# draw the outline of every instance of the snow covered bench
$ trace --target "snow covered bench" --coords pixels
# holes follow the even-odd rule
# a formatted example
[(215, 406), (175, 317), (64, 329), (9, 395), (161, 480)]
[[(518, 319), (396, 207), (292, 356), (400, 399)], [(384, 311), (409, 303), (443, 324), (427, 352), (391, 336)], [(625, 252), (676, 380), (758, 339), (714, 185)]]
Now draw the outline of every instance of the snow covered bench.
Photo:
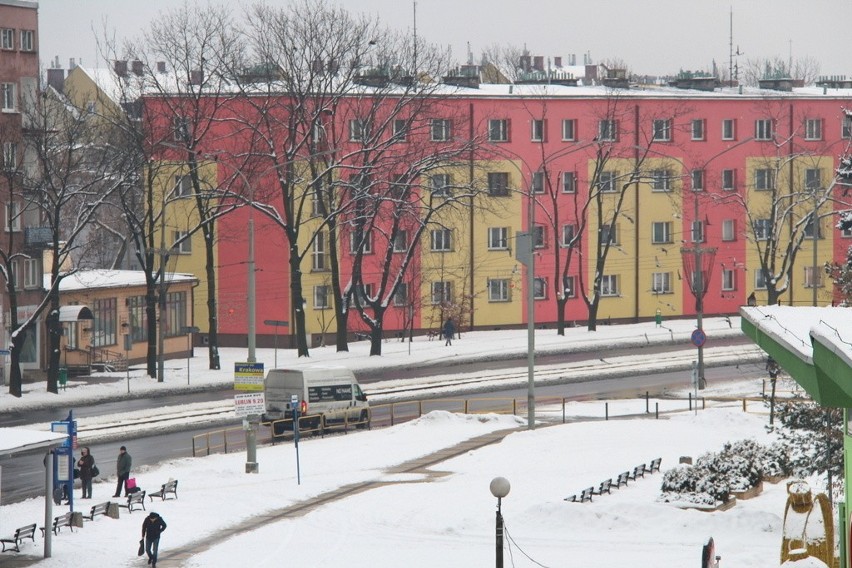
[(591, 502), (594, 494), (595, 494), (594, 487), (590, 487), (585, 489), (578, 495), (576, 494), (571, 496), (564, 499), (565, 501), (574, 502), (579, 502), (581, 503), (587, 501)]
[(176, 500), (177, 498), (177, 492), (178, 480), (169, 480), (168, 482), (162, 485), (160, 490), (153, 492), (149, 493), (148, 495), (151, 501), (153, 501), (153, 497), (158, 497), (163, 501), (167, 499), (169, 494), (173, 495)]
[(11, 552), (13, 546), (15, 552), (20, 552), (19, 546), (23, 540), (28, 538), (34, 541), (35, 539), (36, 523), (17, 528), (14, 535), (2, 538), (0, 538), (0, 543), (2, 543), (2, 552), (6, 552), (6, 545), (9, 544)]

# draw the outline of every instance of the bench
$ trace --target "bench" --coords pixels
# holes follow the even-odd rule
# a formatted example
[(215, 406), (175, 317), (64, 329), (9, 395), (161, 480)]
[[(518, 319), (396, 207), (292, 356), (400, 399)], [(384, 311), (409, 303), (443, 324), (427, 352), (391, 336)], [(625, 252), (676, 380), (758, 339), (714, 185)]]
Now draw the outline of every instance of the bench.
[[(68, 527), (73, 533), (73, 523), (72, 525), (73, 513), (69, 512), (62, 515), (56, 516), (53, 521), (52, 526), (52, 531), (54, 535), (57, 535), (62, 527)], [(45, 527), (40, 527), (41, 533), (43, 537), (45, 533)]]
[(643, 463), (634, 467), (631, 476), (630, 474), (630, 479), (635, 480), (639, 477), (643, 477), (646, 472), (645, 464)]
[(93, 521), (96, 516), (101, 515), (107, 516), (110, 501), (106, 502), (100, 503), (91, 507), (90, 515), (83, 515), (83, 518), (88, 520)]
[(10, 552), (14, 546), (14, 552), (20, 552), (19, 546), (23, 540), (29, 538), (34, 542), (35, 538), (36, 523), (33, 524), (24, 526), (16, 529), (14, 535), (3, 538), (0, 538), (0, 543), (2, 543), (2, 552), (6, 552), (6, 544), (10, 545)]
[(611, 494), (612, 478), (605, 480), (600, 483), (598, 488), (595, 493), (598, 495), (603, 495), (604, 493)]
[(163, 501), (167, 499), (169, 494), (173, 495), (176, 500), (177, 498), (177, 490), (178, 480), (169, 480), (168, 482), (162, 485), (160, 490), (148, 494), (151, 501), (153, 501), (153, 497), (158, 497)]
[(662, 458), (658, 457), (651, 461), (649, 466), (646, 471), (649, 473), (659, 472), (660, 470), (661, 462)]
[(118, 505), (120, 507), (127, 508), (131, 514), (135, 507), (141, 506), (142, 510), (145, 510), (144, 499), (146, 492), (144, 491), (136, 491), (138, 492), (131, 493), (126, 496), (126, 503), (119, 502)]
[(590, 488), (585, 489), (578, 495), (573, 495), (564, 499), (565, 501), (574, 502), (579, 502), (581, 503), (587, 501), (591, 502), (593, 496), (595, 492), (593, 487), (588, 487)]
[(618, 475), (613, 485), (617, 489), (621, 487), (622, 485), (627, 486), (628, 482), (630, 478), (630, 471), (625, 471)]

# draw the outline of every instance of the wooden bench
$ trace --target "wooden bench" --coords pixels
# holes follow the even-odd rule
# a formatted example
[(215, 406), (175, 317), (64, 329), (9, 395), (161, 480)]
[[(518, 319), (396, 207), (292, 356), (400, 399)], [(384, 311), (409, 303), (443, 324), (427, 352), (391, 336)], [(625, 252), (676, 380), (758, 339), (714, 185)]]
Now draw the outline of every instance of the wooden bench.
[(600, 483), (598, 488), (595, 493), (595, 494), (599, 495), (603, 495), (604, 493), (611, 494), (612, 478), (605, 480)]
[(91, 507), (90, 515), (83, 515), (83, 518), (88, 520), (93, 521), (96, 516), (101, 515), (107, 516), (110, 501), (106, 502), (100, 503)]
[(19, 546), (23, 540), (29, 538), (34, 542), (37, 523), (32, 523), (34, 524), (24, 526), (16, 529), (14, 535), (3, 538), (0, 538), (0, 543), (2, 543), (2, 552), (6, 552), (6, 544), (10, 545), (10, 552), (14, 546), (14, 552), (20, 552)]
[(574, 502), (579, 502), (581, 503), (587, 501), (591, 502), (594, 494), (594, 487), (590, 487), (585, 489), (578, 495), (573, 495), (564, 499), (565, 501)]
[(646, 472), (645, 464), (643, 463), (634, 467), (631, 476), (630, 474), (630, 479), (635, 480), (639, 477), (643, 477)]
[(630, 471), (625, 471), (618, 475), (613, 485), (617, 489), (621, 487), (622, 485), (627, 486), (628, 482), (630, 478)]
[[(53, 521), (52, 526), (52, 531), (54, 535), (57, 535), (62, 527), (67, 527), (73, 532), (73, 527), (72, 523), (73, 517), (73, 512), (69, 512), (62, 515), (56, 516)], [(43, 537), (45, 533), (45, 527), (40, 527), (41, 533)]]
[(173, 495), (176, 500), (177, 498), (177, 492), (178, 480), (171, 480), (166, 483), (162, 485), (160, 490), (155, 492), (149, 493), (149, 497), (152, 502), (154, 496), (158, 497), (163, 501), (167, 499), (169, 494)]
[(146, 492), (144, 491), (139, 491), (137, 492), (131, 493), (126, 496), (126, 503), (119, 502), (118, 505), (120, 507), (127, 508), (131, 514), (135, 507), (141, 506), (142, 510), (145, 510), (144, 499)]
[(660, 470), (662, 457), (659, 457), (652, 460), (646, 471), (649, 473), (659, 472)]

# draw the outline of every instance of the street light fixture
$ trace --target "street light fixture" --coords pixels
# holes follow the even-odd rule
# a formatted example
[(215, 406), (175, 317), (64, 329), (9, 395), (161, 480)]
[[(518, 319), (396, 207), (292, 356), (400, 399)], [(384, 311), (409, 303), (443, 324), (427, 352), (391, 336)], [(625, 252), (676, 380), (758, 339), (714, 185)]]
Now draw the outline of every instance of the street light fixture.
[(510, 483), (505, 477), (495, 477), (490, 484), (490, 490), (493, 496), (498, 498), (496, 516), (496, 568), (503, 568), (503, 541), (504, 525), (501, 510), (501, 502), (502, 498), (506, 497), (510, 491)]

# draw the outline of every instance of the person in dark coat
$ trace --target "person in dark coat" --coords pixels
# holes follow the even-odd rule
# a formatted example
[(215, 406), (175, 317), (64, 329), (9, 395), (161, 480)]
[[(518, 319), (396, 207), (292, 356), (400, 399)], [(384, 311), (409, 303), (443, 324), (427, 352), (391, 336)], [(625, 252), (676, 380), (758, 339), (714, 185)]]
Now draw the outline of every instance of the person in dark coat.
[(443, 327), (443, 334), (446, 341), (444, 346), (451, 346), (453, 337), (455, 333), (455, 325), (452, 318), (448, 318)]
[(81, 457), (77, 462), (77, 466), (79, 469), (79, 476), (81, 481), (82, 491), (82, 499), (92, 499), (92, 488), (93, 470), (95, 463), (93, 456), (91, 455), (89, 447), (83, 447), (81, 451)]
[(118, 477), (116, 489), (115, 493), (112, 497), (116, 498), (121, 496), (122, 486), (124, 487), (124, 493), (126, 497), (128, 494), (126, 482), (129, 478), (132, 464), (132, 458), (129, 453), (127, 453), (125, 446), (121, 446), (117, 461), (116, 472)]
[(148, 562), (154, 568), (156, 567), (159, 543), (161, 533), (167, 528), (165, 521), (156, 512), (152, 512), (144, 519), (142, 527), (142, 536), (145, 541), (145, 550), (148, 556)]

